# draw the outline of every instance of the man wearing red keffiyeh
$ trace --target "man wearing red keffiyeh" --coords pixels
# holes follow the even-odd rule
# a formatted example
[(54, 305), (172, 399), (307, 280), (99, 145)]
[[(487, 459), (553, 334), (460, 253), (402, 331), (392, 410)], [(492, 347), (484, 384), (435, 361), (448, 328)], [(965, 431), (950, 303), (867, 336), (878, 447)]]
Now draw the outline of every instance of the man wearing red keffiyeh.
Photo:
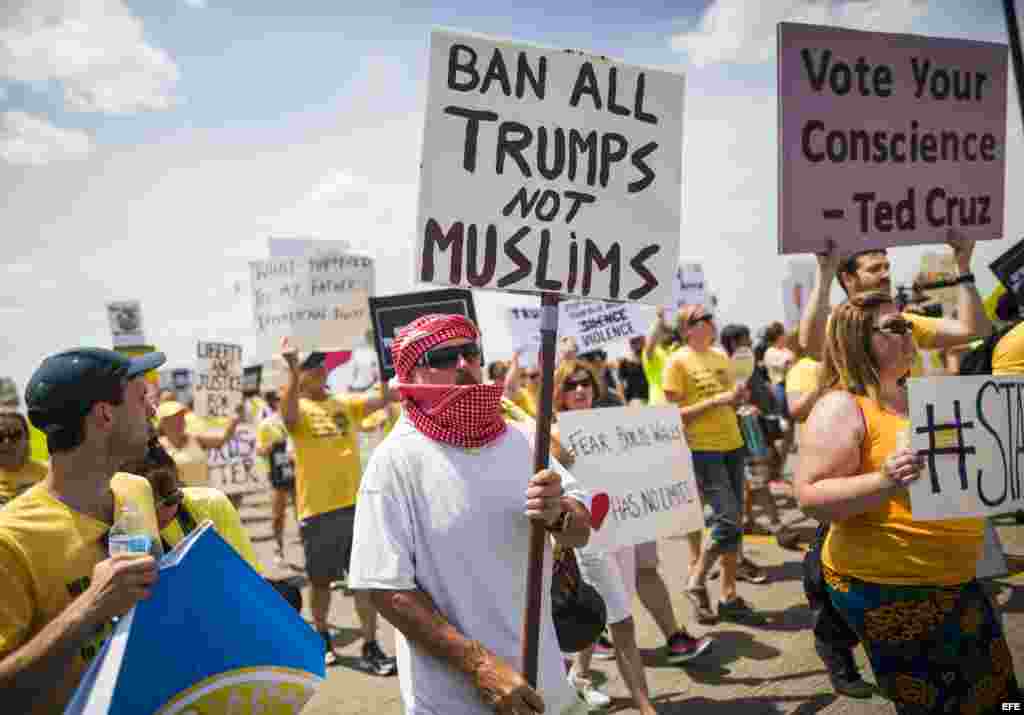
[(537, 690), (531, 689), (520, 673), (519, 639), (523, 614), (530, 521), (539, 521), (566, 547), (582, 546), (589, 539), (590, 523), (586, 495), (567, 472), (547, 469), (531, 477), (533, 458), (531, 439), (520, 425), (503, 420), (501, 387), (483, 384), (478, 330), (467, 318), (454, 315), (425, 315), (398, 331), (391, 346), (404, 415), (372, 456), (359, 491), (349, 587), (368, 591), (379, 612), (395, 626), (400, 680), (406, 712), (412, 715), (442, 712), (477, 713), (572, 713), (580, 705), (566, 680), (547, 597), (542, 614)]

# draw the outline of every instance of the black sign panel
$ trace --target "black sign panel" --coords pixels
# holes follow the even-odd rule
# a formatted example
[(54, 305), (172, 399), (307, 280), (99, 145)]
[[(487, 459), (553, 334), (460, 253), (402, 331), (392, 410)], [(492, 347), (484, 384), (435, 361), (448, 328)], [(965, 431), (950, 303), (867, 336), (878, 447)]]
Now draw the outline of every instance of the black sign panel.
[(1024, 296), (1024, 240), (1021, 240), (989, 265), (996, 276), (1008, 291), (1019, 298)]
[(433, 313), (462, 315), (477, 323), (472, 291), (460, 289), (444, 289), (389, 296), (369, 296), (370, 315), (376, 339), (375, 344), (382, 381), (388, 381), (395, 373), (391, 351), (391, 344), (396, 332), (420, 316)]

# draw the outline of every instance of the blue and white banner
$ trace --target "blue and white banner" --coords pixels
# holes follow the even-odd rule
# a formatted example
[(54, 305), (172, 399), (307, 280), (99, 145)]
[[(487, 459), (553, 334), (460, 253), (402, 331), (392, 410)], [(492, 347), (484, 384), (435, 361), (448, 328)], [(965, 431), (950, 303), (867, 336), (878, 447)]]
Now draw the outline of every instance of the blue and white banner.
[(150, 596), (123, 617), (84, 677), (64, 715), (194, 715), (210, 713), (298, 715), (325, 676), (322, 640), (297, 612), (219, 536), (207, 521), (160, 561), (160, 577)]

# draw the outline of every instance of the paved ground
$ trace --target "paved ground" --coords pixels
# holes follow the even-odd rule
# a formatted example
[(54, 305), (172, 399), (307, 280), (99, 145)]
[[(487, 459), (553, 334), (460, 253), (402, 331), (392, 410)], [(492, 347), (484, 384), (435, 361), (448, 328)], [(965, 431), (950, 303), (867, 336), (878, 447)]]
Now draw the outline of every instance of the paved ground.
[[(660, 713), (772, 715), (784, 713), (798, 715), (824, 714), (891, 715), (895, 710), (880, 695), (866, 701), (836, 696), (830, 687), (822, 664), (813, 651), (808, 612), (801, 585), (801, 552), (782, 550), (770, 536), (748, 536), (746, 551), (751, 558), (766, 568), (770, 580), (764, 585), (740, 584), (740, 593), (771, 619), (767, 625), (757, 628), (730, 624), (704, 627), (693, 624), (691, 632), (715, 637), (714, 649), (697, 663), (683, 667), (666, 665), (658, 650), (662, 640), (654, 623), (637, 602), (635, 613), (651, 690)], [(333, 598), (330, 618), (342, 663), (329, 670), (327, 681), (305, 710), (303, 715), (398, 714), (402, 711), (396, 678), (371, 677), (355, 669), (360, 646), (352, 601), (339, 591)], [(1018, 678), (1024, 683), (1024, 572), (1024, 559), (1011, 559), (1011, 569), (1021, 574), (997, 580), (1011, 650), (1015, 657)], [(680, 536), (661, 542), (662, 573), (673, 594), (673, 603), (680, 620), (688, 625), (692, 620), (691, 609), (680, 592), (686, 573), (686, 545)], [(258, 554), (268, 568), (273, 564), (268, 501), (260, 494), (246, 497), (242, 513), (254, 537)], [(615, 698), (610, 712), (637, 713), (626, 698), (628, 694), (613, 662), (595, 662)], [(998, 530), (1008, 554), (1024, 555), (1024, 528), (1009, 518), (998, 519)], [(774, 490), (785, 522), (793, 524), (809, 538), (815, 524), (803, 518), (785, 489)], [(287, 560), (299, 567), (303, 559), (294, 522), (289, 518), (286, 540)], [(381, 639), (388, 653), (393, 653), (393, 628), (382, 621)], [(861, 649), (856, 653), (867, 680), (873, 679)], [(717, 596), (715, 581), (709, 583), (713, 599)]]

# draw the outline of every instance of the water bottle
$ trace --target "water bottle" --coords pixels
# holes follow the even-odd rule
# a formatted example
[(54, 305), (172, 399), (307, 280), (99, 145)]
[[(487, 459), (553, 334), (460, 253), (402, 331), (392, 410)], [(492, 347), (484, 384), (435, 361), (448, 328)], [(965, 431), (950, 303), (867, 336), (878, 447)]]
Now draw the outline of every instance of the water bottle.
[(768, 456), (768, 446), (761, 426), (759, 416), (750, 408), (741, 408), (738, 412), (738, 416), (741, 430), (749, 455), (755, 458), (762, 458)]
[(128, 501), (123, 504), (122, 509), (108, 535), (108, 550), (111, 557), (121, 554), (150, 554), (153, 546), (153, 539), (147, 529), (137, 506), (134, 502)]

